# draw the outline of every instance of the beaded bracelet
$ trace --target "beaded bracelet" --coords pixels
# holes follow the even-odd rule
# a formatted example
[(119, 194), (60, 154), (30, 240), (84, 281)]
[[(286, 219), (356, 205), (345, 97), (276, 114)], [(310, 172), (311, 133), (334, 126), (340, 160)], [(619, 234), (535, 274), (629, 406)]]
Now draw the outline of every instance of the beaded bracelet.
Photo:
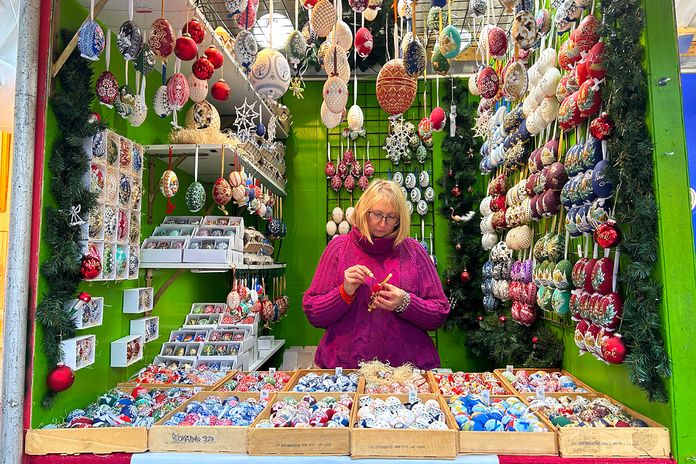
[(397, 313), (401, 313), (405, 311), (405, 310), (409, 305), (411, 301), (411, 298), (409, 293), (404, 291), (404, 297), (402, 302), (394, 311)]

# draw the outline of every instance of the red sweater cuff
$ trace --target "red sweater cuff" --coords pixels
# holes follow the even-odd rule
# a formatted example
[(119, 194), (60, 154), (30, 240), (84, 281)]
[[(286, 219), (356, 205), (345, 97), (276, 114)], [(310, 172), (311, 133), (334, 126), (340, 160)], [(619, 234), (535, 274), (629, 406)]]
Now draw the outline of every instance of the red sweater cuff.
[(341, 284), (339, 288), (339, 292), (341, 297), (346, 304), (350, 304), (354, 301), (355, 295), (349, 295), (345, 290), (343, 284)]

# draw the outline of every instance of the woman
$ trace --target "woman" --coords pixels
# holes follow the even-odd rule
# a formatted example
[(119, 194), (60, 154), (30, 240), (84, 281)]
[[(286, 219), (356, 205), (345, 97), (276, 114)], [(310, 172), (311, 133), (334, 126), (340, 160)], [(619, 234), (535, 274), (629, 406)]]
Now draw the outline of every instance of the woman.
[[(315, 364), (322, 368), (357, 368), (359, 361), (377, 359), (395, 366), (409, 362), (422, 369), (439, 368), (440, 359), (428, 332), (441, 326), (449, 313), (450, 308), (435, 268), (429, 256), (419, 242), (408, 237), (410, 220), (405, 198), (399, 186), (392, 181), (374, 180), (356, 204), (352, 220), (353, 228), (350, 233), (331, 240), (321, 258), (310, 287), (303, 297), (303, 307), (309, 321), (314, 326), (326, 329), (315, 356)], [(391, 278), (371, 300), (371, 288), (385, 279), (391, 273)]]

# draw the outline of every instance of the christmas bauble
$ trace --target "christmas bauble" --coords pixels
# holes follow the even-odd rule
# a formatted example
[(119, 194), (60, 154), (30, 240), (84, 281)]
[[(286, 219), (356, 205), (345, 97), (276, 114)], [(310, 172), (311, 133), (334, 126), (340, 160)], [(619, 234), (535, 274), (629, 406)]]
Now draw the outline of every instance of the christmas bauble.
[(614, 220), (610, 220), (596, 227), (594, 234), (594, 238), (596, 243), (603, 248), (611, 248), (619, 244), (622, 239), (622, 234), (619, 225)]
[(168, 98), (167, 86), (162, 84), (156, 91), (153, 98), (153, 109), (158, 116), (162, 118), (167, 117), (172, 111)]
[(185, 202), (188, 209), (192, 212), (197, 212), (201, 210), (205, 204), (206, 199), (206, 195), (205, 190), (203, 186), (200, 182), (194, 181), (189, 186), (186, 192), (185, 198)]
[(194, 59), (197, 55), (197, 44), (188, 34), (184, 34), (177, 38), (175, 42), (174, 53), (176, 57), (183, 61), (189, 61)]
[(192, 106), (187, 113), (186, 118), (186, 127), (190, 129), (204, 129), (213, 126), (213, 128), (217, 127), (219, 130), (220, 118), (216, 108), (207, 101), (205, 100), (197, 103)]
[(605, 338), (602, 343), (601, 352), (602, 359), (613, 364), (619, 364), (623, 363), (627, 354), (627, 349), (622, 339), (617, 335), (610, 335)]
[(82, 57), (94, 61), (98, 59), (105, 47), (105, 39), (104, 32), (96, 21), (91, 20), (84, 23), (80, 28), (78, 32), (78, 36), (77, 45)]
[(419, 40), (412, 40), (407, 45), (403, 57), (403, 65), (408, 75), (413, 78), (417, 78), (424, 72), (426, 65), (426, 52)]
[(258, 45), (255, 38), (252, 33), (247, 30), (241, 30), (236, 37), (234, 47), (235, 56), (239, 64), (243, 66), (245, 69), (249, 69), (254, 62), (258, 53)]
[(92, 254), (82, 256), (81, 263), (80, 272), (83, 279), (89, 280), (97, 278), (101, 273), (102, 268), (102, 264), (100, 258)]
[(415, 97), (417, 89), (417, 82), (408, 75), (401, 59), (392, 59), (385, 64), (381, 69), (378, 75), (376, 83), (376, 95), (381, 108), (391, 115), (395, 115), (403, 113), (410, 107)]
[(117, 81), (112, 73), (108, 71), (103, 71), (96, 80), (95, 88), (96, 94), (100, 102), (109, 105), (113, 105), (118, 97), (119, 95), (119, 90)]
[(450, 68), (450, 63), (448, 59), (442, 53), (437, 45), (436, 44), (431, 55), (431, 64), (434, 70), (440, 75), (446, 75)]
[(333, 29), (337, 21), (337, 13), (333, 4), (327, 0), (319, 0), (313, 8), (310, 22), (312, 27), (319, 37), (326, 37)]
[(224, 61), (224, 56), (220, 50), (216, 47), (214, 45), (210, 45), (204, 52), (209, 61), (212, 63), (215, 69), (219, 68), (223, 65)]
[(235, 16), (239, 15), (246, 10), (249, 3), (248, 0), (225, 0), (225, 7), (228, 12), (230, 16)]
[(135, 70), (140, 72), (142, 74), (148, 74), (154, 68), (155, 60), (155, 55), (152, 51), (147, 43), (142, 43), (139, 53), (133, 62)]
[(196, 18), (192, 18), (183, 26), (181, 32), (189, 34), (196, 44), (201, 44), (206, 36), (205, 28)]
[(293, 66), (297, 67), (307, 54), (307, 43), (301, 32), (293, 30), (287, 38), (285, 44), (285, 48), (288, 62)]
[(143, 36), (141, 31), (137, 24), (133, 21), (125, 21), (120, 27), (117, 36), (117, 46), (119, 51), (127, 62), (136, 58), (140, 52), (143, 44)]
[(354, 131), (358, 131), (362, 128), (364, 120), (363, 112), (359, 105), (352, 105), (349, 110), (347, 114), (347, 121), (350, 128)]
[(354, 45), (357, 53), (360, 57), (365, 58), (370, 54), (373, 48), (373, 37), (369, 29), (362, 27), (358, 29), (355, 36)]
[[(329, 129), (331, 129), (339, 125), (342, 119), (342, 113), (334, 113), (329, 110), (326, 105), (326, 101), (323, 101), (321, 106), (320, 113), (321, 119), (325, 126)], [(342, 182), (341, 178), (338, 179)]]
[(152, 23), (150, 34), (148, 40), (148, 44), (153, 53), (157, 56), (163, 59), (167, 57), (173, 52), (175, 44), (175, 36), (173, 28), (167, 19), (163, 18), (159, 18)]
[(329, 111), (336, 113), (342, 113), (347, 102), (348, 96), (348, 90), (344, 81), (337, 76), (331, 76), (324, 84), (322, 94), (323, 94), (324, 102)]
[(603, 112), (600, 116), (591, 121), (590, 126), (590, 132), (593, 137), (599, 140), (604, 140), (609, 139), (613, 132), (614, 126), (613, 121), (607, 112)]
[(212, 193), (213, 199), (220, 209), (226, 214), (228, 214), (224, 207), (229, 203), (232, 198), (232, 190), (229, 184), (225, 179), (221, 177), (216, 180), (214, 184)]
[(465, 283), (469, 281), (471, 279), (471, 275), (468, 270), (465, 269), (460, 275), (460, 278), (461, 282)]
[(203, 55), (194, 62), (192, 66), (192, 71), (195, 76), (199, 79), (203, 80), (207, 80), (211, 78), (213, 74), (215, 69), (213, 65), (207, 57), (208, 56)]
[(454, 26), (450, 25), (444, 27), (439, 37), (439, 41), (438, 42), (440, 51), (446, 58), (451, 59), (455, 57), (459, 54), (461, 43), (460, 31)]
[(176, 73), (171, 75), (167, 83), (167, 94), (169, 103), (172, 109), (176, 110), (180, 109), (185, 105), (189, 98), (189, 91), (188, 82), (185, 76), (181, 73)]
[(49, 389), (54, 392), (61, 392), (66, 390), (71, 387), (75, 379), (74, 372), (70, 367), (63, 364), (64, 363), (59, 363), (56, 367), (49, 372), (46, 379), (46, 383)]
[(211, 94), (215, 100), (220, 101), (225, 101), (229, 98), (230, 94), (230, 86), (223, 80), (225, 79), (221, 79), (212, 86), (211, 90)]
[[(291, 75), (290, 67), (286, 59), (281, 53), (274, 49), (266, 48), (260, 52), (251, 68), (249, 77), (249, 81), (253, 88), (261, 95), (271, 99), (276, 100), (282, 96), (287, 90), (289, 86)], [(327, 0), (320, 0), (326, 3)]]
[(207, 97), (208, 91), (208, 84), (207, 80), (203, 80), (199, 79), (193, 74), (189, 74), (187, 78), (189, 89), (189, 97), (193, 102), (197, 103), (203, 101)]

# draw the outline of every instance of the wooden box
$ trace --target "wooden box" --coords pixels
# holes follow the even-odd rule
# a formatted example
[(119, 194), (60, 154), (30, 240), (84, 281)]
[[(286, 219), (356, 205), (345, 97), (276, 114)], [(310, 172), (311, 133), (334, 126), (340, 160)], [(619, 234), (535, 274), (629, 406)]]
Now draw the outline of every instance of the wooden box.
[(109, 427), (107, 428), (60, 429), (31, 429), (27, 431), (25, 442), (25, 453), (29, 455), (64, 454), (79, 454), (83, 453), (106, 454), (118, 452), (133, 453), (146, 451), (148, 447), (148, 430), (143, 427)]
[[(359, 397), (364, 396), (359, 394), (356, 399), (351, 420), (350, 436), (351, 446), (351, 456), (358, 458), (392, 458), (451, 459), (455, 458), (458, 452), (458, 428), (445, 401), (440, 395), (432, 394), (419, 394), (418, 397), (424, 402), (430, 399), (436, 399), (444, 413), (449, 430), (379, 429), (367, 429), (354, 427), (357, 420), (357, 407), (355, 407), (359, 402)], [(403, 403), (408, 402), (408, 395), (382, 395), (374, 394), (369, 396), (386, 399), (390, 396), (396, 396)]]
[[(255, 420), (248, 432), (248, 454), (253, 455), (350, 455), (350, 427), (340, 428), (315, 427), (301, 428), (255, 428), (261, 420), (269, 419), (273, 403), (280, 401), (289, 396), (299, 400), (307, 393), (280, 392), (275, 395), (264, 410)], [(311, 393), (318, 400), (330, 396), (338, 399), (343, 393)], [(355, 414), (356, 402), (353, 394), (347, 393), (353, 397), (353, 407), (351, 411), (351, 417)]]
[[(302, 378), (308, 374), (313, 373), (318, 375), (327, 374), (332, 374), (336, 373), (337, 369), (300, 369), (295, 371), (295, 374), (291, 380), (291, 384), (286, 391), (300, 393), (302, 392), (296, 392), (295, 388), (298, 384), (301, 378)], [(356, 391), (334, 392), (321, 392), (324, 393), (353, 393), (360, 392), (360, 382), (364, 382), (364, 379), (360, 378), (359, 381), (358, 386)], [(354, 369), (342, 369), (343, 374), (347, 375), (358, 371)]]
[[(586, 389), (588, 394), (595, 394), (596, 391), (573, 375), (568, 372), (567, 371), (553, 368), (518, 368), (513, 370), (513, 374), (521, 370), (524, 370), (530, 373), (541, 371), (546, 372), (559, 372), (571, 378), (576, 382), (577, 386)], [(501, 380), (504, 385), (514, 393), (521, 395), (533, 394), (535, 392), (521, 392), (516, 389), (511, 382), (508, 381), (503, 375), (505, 369), (496, 369), (494, 372)], [(586, 394), (582, 392), (546, 392), (546, 394), (560, 394), (564, 395), (573, 394)]]
[[(429, 371), (426, 374), (426, 379), (427, 379), (432, 392), (448, 397), (442, 393), (439, 383), (436, 379), (434, 375), (446, 375), (455, 374), (458, 372), (450, 372), (446, 373)], [(494, 372), (489, 372), (493, 375), (498, 379), (503, 389), (505, 389), (507, 394), (514, 395), (513, 390)], [(472, 374), (484, 374), (482, 371), (477, 373), (469, 373)], [(492, 392), (488, 392), (492, 396), (497, 396)]]
[[(249, 374), (254, 372), (259, 373), (268, 374), (275, 373), (275, 368), (272, 372), (271, 370), (265, 371), (235, 371), (229, 376), (225, 380), (219, 387), (214, 390), (223, 391), (228, 391), (224, 385), (233, 380), (235, 376)], [(297, 377), (297, 371), (284, 371), (289, 377), (288, 381), (279, 392), (290, 392), (290, 389)], [(240, 391), (235, 389), (234, 391)]]
[(124, 293), (122, 311), (126, 314), (138, 314), (152, 311), (154, 299), (154, 291), (153, 287), (141, 287), (137, 288), (125, 289)]
[(247, 427), (233, 426), (196, 426), (192, 427), (178, 426), (168, 426), (162, 425), (176, 412), (184, 411), (189, 401), (203, 401), (210, 396), (216, 396), (222, 398), (226, 398), (230, 396), (237, 396), (242, 400), (250, 398), (259, 399), (260, 393), (222, 392), (214, 392), (206, 391), (197, 394), (191, 399), (167, 415), (150, 429), (149, 433), (148, 444), (150, 451), (193, 452), (226, 452), (244, 455), (247, 451)]

